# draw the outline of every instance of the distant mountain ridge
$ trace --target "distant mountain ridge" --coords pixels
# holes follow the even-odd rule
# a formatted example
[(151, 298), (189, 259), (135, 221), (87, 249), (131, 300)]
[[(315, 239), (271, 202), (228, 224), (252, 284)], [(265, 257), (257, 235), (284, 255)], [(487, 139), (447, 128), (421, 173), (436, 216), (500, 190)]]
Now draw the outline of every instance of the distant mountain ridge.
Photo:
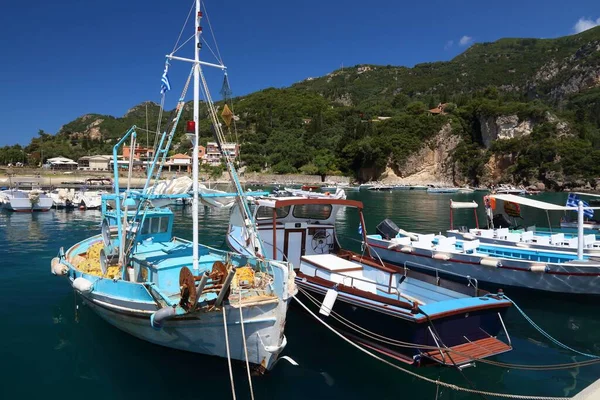
[[(308, 78), (287, 88), (269, 88), (233, 99), (234, 112), (240, 118), (236, 124), (238, 135), (231, 134), (229, 138), (242, 144), (242, 159), (248, 170), (266, 170), (277, 173), (338, 174), (352, 175), (362, 180), (381, 178), (406, 179), (411, 176), (426, 180), (444, 180), (456, 183), (508, 181), (523, 183), (541, 182), (561, 188), (568, 181), (589, 182), (600, 172), (595, 170), (600, 160), (600, 26), (578, 34), (554, 39), (503, 39), (490, 43), (477, 43), (450, 61), (418, 64), (411, 68), (399, 66), (360, 65), (336, 70), (322, 77)], [(143, 132), (149, 120), (148, 141), (152, 144), (160, 107), (154, 102), (144, 102), (130, 109), (121, 117), (96, 114), (85, 115), (65, 124), (54, 137), (44, 133), (43, 140), (36, 138), (25, 148), (31, 163), (35, 163), (42, 147), (44, 156), (62, 155), (74, 158), (89, 154), (107, 154), (116, 139), (135, 123)], [(201, 143), (212, 139), (211, 127), (205, 110), (201, 107), (200, 131)], [(183, 123), (177, 129), (173, 150), (179, 152), (189, 151), (189, 143), (182, 139)], [(15, 155), (6, 148), (0, 154), (0, 163)], [(188, 103), (182, 117), (184, 121), (193, 117)], [(426, 112), (444, 103), (444, 112)], [(581, 149), (582, 156), (577, 156), (573, 149)], [(170, 111), (165, 110), (163, 121), (167, 120)]]
[(375, 97), (390, 99), (399, 93), (414, 96), (468, 93), (484, 89), (488, 86), (495, 86), (504, 91), (518, 93), (528, 97), (561, 102), (567, 96), (600, 84), (598, 69), (600, 62), (600, 26), (578, 34), (552, 39), (518, 39), (508, 38), (486, 43), (476, 43), (450, 61), (417, 64), (412, 68), (391, 66), (363, 65), (337, 70), (323, 77), (307, 79), (292, 86), (296, 88), (315, 91), (334, 101), (339, 100), (344, 93), (350, 94), (353, 105), (358, 105)]

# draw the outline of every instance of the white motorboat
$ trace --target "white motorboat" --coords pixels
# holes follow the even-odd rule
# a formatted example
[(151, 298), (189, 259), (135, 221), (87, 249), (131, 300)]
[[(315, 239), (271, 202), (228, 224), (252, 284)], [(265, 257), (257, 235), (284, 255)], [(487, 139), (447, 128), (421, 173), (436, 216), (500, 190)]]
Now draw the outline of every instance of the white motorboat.
[(73, 200), (74, 206), (83, 209), (100, 209), (102, 202), (102, 195), (109, 193), (101, 190), (100, 191), (92, 190), (85, 190), (83, 189), (75, 193)]
[(51, 191), (46, 194), (52, 199), (53, 203), (53, 207), (58, 209), (71, 208), (75, 206), (73, 201), (75, 196), (75, 191), (72, 189), (59, 188)]
[(0, 204), (1, 208), (17, 212), (24, 212), (47, 211), (52, 207), (53, 203), (52, 199), (43, 192), (39, 190), (33, 190), (28, 192), (15, 189), (11, 189), (0, 192)]

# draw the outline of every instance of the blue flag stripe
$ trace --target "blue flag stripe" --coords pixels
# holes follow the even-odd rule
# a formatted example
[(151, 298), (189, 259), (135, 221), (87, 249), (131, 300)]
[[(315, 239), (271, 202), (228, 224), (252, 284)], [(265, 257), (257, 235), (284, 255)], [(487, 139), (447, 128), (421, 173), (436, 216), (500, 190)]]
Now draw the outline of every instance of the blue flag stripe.
[[(577, 208), (578, 206), (578, 202), (580, 201), (579, 197), (575, 194), (573, 193), (569, 193), (566, 204), (567, 207), (572, 207)], [(588, 209), (584, 209), (584, 216), (588, 218), (592, 218), (594, 215), (594, 210)], [(589, 203), (585, 201), (582, 201), (584, 207), (589, 207)]]
[(163, 74), (161, 78), (161, 94), (163, 94), (171, 89), (171, 88), (168, 76), (168, 68), (169, 66), (168, 59), (165, 63), (165, 68)]

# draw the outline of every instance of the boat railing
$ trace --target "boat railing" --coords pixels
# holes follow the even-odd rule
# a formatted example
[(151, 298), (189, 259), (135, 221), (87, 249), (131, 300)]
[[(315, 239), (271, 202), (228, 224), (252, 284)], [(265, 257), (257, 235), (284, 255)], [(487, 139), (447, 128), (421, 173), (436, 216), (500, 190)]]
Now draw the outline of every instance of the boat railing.
[[(404, 264), (404, 275), (408, 277), (412, 276), (437, 286), (460, 292), (464, 294), (478, 296), (481, 294), (478, 284), (478, 280), (468, 275), (464, 275), (440, 269), (426, 265), (410, 261), (406, 261)], [(443, 277), (439, 275), (450, 276), (463, 279), (467, 282), (466, 288), (463, 284), (442, 278)], [(428, 270), (436, 275), (431, 275), (428, 273), (415, 270), (410, 268), (412, 266), (424, 270)], [(467, 289), (469, 287), (473, 287), (473, 294), (472, 291)]]

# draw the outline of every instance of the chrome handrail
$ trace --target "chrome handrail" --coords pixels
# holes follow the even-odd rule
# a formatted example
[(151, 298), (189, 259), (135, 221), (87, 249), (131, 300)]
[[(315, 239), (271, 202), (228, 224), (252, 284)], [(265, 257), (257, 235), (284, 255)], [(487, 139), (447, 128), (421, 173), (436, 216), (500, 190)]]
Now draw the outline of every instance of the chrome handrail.
[(418, 263), (410, 261), (405, 261), (404, 264), (405, 275), (407, 274), (406, 271), (410, 271), (409, 265), (412, 265), (417, 267), (431, 270), (435, 271), (436, 286), (440, 286), (439, 285), (441, 277), (440, 279), (439, 273), (441, 272), (445, 274), (463, 278), (467, 280), (467, 286), (472, 285), (472, 281), (476, 282), (473, 286), (475, 290), (475, 296), (478, 296), (478, 282), (476, 278), (473, 278), (468, 275), (464, 275), (440, 269), (423, 264)]

